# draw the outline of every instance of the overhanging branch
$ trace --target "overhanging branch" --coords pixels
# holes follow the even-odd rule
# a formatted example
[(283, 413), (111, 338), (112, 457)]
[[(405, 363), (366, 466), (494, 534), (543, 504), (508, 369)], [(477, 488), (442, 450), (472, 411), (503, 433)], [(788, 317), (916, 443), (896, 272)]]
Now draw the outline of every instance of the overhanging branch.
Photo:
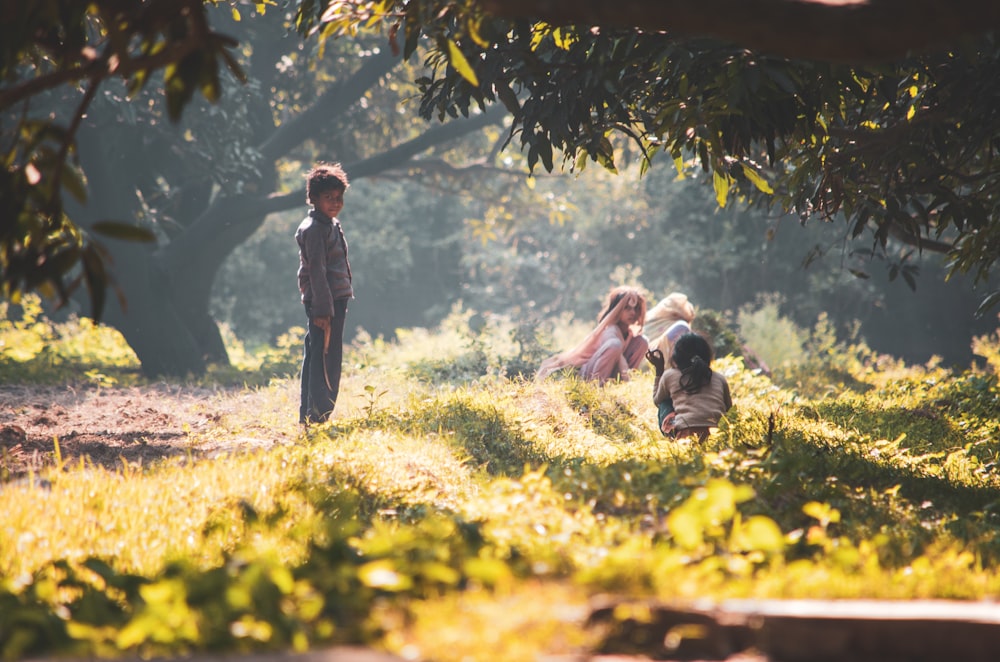
[(785, 57), (841, 62), (874, 62), (894, 60), (914, 52), (926, 51), (971, 35), (980, 35), (1000, 28), (1000, 2), (993, 0), (773, 0), (615, 0), (479, 0), (480, 5), (491, 15), (506, 18), (537, 18), (556, 25), (570, 25), (639, 28), (650, 31), (666, 31), (679, 36), (707, 36), (731, 41), (752, 49)]
[(314, 136), (326, 119), (343, 112), (375, 85), (381, 77), (387, 73), (400, 62), (401, 58), (391, 55), (387, 50), (366, 59), (358, 71), (342, 84), (335, 85), (321, 96), (313, 105), (295, 117), (285, 122), (260, 145), (259, 149), (265, 161), (272, 162), (283, 156), (310, 137)]

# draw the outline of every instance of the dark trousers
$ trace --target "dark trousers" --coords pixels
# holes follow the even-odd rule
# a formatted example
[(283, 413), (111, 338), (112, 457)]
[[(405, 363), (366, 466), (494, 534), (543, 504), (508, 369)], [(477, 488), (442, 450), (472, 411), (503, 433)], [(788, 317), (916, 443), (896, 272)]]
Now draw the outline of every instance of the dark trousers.
[(328, 420), (334, 408), (339, 392), (343, 354), (343, 340), (348, 298), (334, 300), (334, 314), (331, 321), (329, 345), (324, 355), (324, 330), (313, 323), (310, 308), (306, 306), (306, 314), (309, 319), (301, 371), (301, 394), (299, 418), (300, 423), (314, 423)]

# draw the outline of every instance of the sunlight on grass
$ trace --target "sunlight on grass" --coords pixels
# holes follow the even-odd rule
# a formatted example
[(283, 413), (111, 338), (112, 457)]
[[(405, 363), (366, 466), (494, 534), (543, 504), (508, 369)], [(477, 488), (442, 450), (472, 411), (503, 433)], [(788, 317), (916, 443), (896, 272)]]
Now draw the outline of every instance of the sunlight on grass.
[[(173, 558), (190, 558), (205, 568), (220, 563), (224, 553), (245, 544), (248, 532), (245, 516), (248, 510), (264, 512), (280, 507), (294, 514), (294, 521), (305, 520), (315, 515), (289, 487), (309, 460), (304, 453), (281, 450), (267, 453), (234, 455), (209, 462), (170, 461), (153, 471), (137, 472), (126, 468), (116, 473), (92, 467), (49, 475), (52, 489), (27, 488), (0, 490), (4, 537), (0, 547), (0, 574), (10, 577), (33, 571), (53, 560), (79, 561), (91, 555), (113, 560), (122, 571), (149, 574)], [(290, 562), (302, 556), (304, 541), (289, 539), (280, 530), (254, 530), (254, 544), (276, 549), (280, 557)]]
[[(394, 343), (361, 335), (347, 350), (341, 396), (332, 421), (305, 429), (297, 424), (298, 383), (292, 371), (298, 349), (291, 341), (256, 358), (237, 353), (244, 366), (285, 366), (283, 374), (239, 368), (204, 378), (204, 423), (185, 432), (188, 454), (144, 467), (124, 464), (113, 470), (67, 461), (36, 476), (11, 476), (0, 488), (0, 610), (47, 624), (12, 637), (0, 626), (0, 644), (8, 658), (70, 651), (103, 657), (122, 652), (145, 656), (216, 650), (302, 649), (334, 643), (368, 643), (411, 657), (444, 661), (474, 659), (518, 660), (592, 650), (595, 634), (582, 625), (590, 601), (604, 594), (686, 600), (736, 597), (996, 599), (1000, 594), (1000, 454), (996, 446), (1000, 394), (993, 371), (950, 372), (935, 364), (906, 366), (830, 337), (822, 324), (805, 336), (804, 347), (824, 350), (770, 378), (728, 355), (713, 364), (729, 379), (736, 404), (705, 443), (667, 439), (656, 430), (650, 371), (638, 370), (631, 381), (598, 386), (566, 375), (537, 382), (522, 370), (541, 351), (502, 318), (478, 318), (458, 306), (441, 330), (404, 330)], [(56, 331), (38, 321), (2, 327), (3, 342), (27, 333), (40, 340), (31, 358), (2, 357), (5, 372), (27, 383), (67, 376), (67, 364), (52, 349)], [(979, 352), (995, 358), (999, 340), (979, 339)]]

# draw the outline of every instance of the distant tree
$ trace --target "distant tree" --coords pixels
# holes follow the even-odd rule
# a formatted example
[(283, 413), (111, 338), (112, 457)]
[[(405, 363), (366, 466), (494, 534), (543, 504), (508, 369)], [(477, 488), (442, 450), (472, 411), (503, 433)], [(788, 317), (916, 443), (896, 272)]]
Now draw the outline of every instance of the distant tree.
[[(695, 3), (648, 0), (529, 3), (486, 0), (402, 2), (317, 2), (303, 2), (303, 23), (333, 34), (383, 22), (391, 42), (402, 41), (408, 54), (422, 34), (436, 46), (427, 59), (432, 74), (420, 81), (425, 116), (458, 115), (499, 100), (515, 118), (511, 137), (526, 152), (530, 165), (552, 170), (558, 157), (571, 169), (583, 168), (589, 160), (615, 168), (615, 133), (629, 137), (650, 162), (662, 154), (683, 170), (693, 163), (709, 174), (720, 206), (736, 198), (798, 214), (802, 220), (845, 221), (852, 237), (871, 236), (873, 252), (882, 254), (891, 238), (924, 250), (947, 253), (951, 270), (986, 279), (1000, 254), (1000, 68), (1000, 55), (994, 31), (1000, 24), (1000, 3), (970, 0), (947, 4), (882, 0), (863, 3), (779, 0), (717, 0)], [(889, 260), (889, 273), (915, 287), (914, 271), (905, 261)], [(998, 291), (983, 300), (983, 310), (1000, 299)]]

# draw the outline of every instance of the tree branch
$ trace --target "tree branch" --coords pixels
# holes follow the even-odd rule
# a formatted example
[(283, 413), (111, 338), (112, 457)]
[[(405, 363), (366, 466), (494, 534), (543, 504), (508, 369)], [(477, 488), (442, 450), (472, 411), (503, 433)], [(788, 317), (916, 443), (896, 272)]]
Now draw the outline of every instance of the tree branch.
[[(486, 112), (466, 119), (452, 121), (447, 124), (436, 126), (413, 139), (377, 156), (348, 164), (344, 166), (352, 180), (375, 176), (405, 167), (412, 162), (413, 157), (433, 146), (444, 143), (503, 120), (507, 113), (504, 107), (497, 105), (488, 108)], [(305, 191), (304, 187), (292, 192), (270, 196), (250, 202), (254, 207), (267, 213), (275, 213), (303, 205), (305, 200)]]
[[(200, 260), (214, 260), (220, 252), (227, 254), (257, 228), (268, 214), (305, 205), (305, 191), (301, 189), (286, 194), (261, 197), (245, 196), (220, 200), (207, 209), (185, 233), (161, 249), (168, 271), (173, 274), (198, 273), (198, 266), (191, 263)], [(401, 167), (410, 159), (432, 147), (452, 140), (502, 120), (506, 115), (506, 109), (499, 105), (488, 107), (486, 112), (465, 119), (453, 121), (443, 125), (437, 125), (415, 138), (374, 157), (344, 165), (352, 180), (368, 177)]]
[(904, 229), (896, 223), (890, 223), (888, 231), (890, 236), (904, 244), (918, 248), (922, 251), (925, 250), (935, 253), (946, 254), (955, 248), (953, 244), (913, 234)]
[(323, 124), (324, 119), (341, 113), (354, 103), (383, 76), (395, 67), (402, 60), (387, 51), (383, 51), (366, 59), (358, 71), (342, 84), (335, 85), (324, 93), (314, 104), (294, 118), (284, 123), (260, 145), (259, 150), (266, 161), (272, 162), (283, 156), (317, 132), (317, 127)]
[(993, 0), (779, 0), (616, 0), (478, 0), (489, 14), (504, 18), (537, 18), (556, 25), (604, 26), (669, 32), (675, 35), (704, 36), (731, 41), (752, 49), (786, 57), (841, 62), (876, 62), (897, 59), (913, 52), (926, 51), (966, 36), (982, 34), (1000, 28), (1000, 2)]

